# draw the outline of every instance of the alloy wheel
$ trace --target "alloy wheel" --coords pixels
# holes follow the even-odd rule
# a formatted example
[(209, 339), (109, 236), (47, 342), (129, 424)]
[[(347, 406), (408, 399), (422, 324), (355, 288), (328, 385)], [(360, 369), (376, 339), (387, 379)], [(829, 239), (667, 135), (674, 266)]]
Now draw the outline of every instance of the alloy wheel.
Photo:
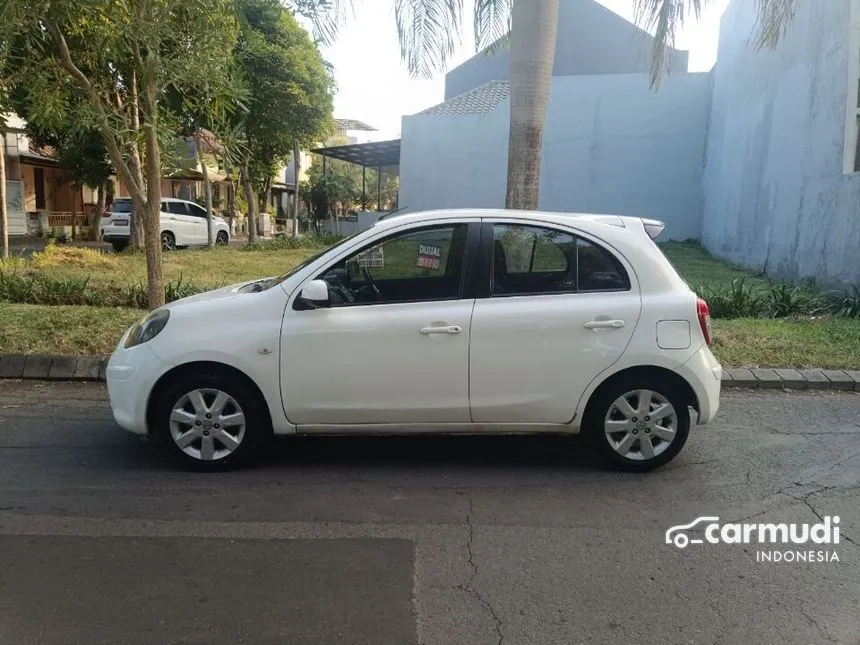
[(195, 459), (203, 461), (215, 461), (227, 457), (239, 448), (245, 436), (246, 422), (244, 413), (235, 399), (221, 390), (208, 388), (194, 390), (182, 396), (173, 407), (169, 421), (169, 428), (172, 439), (185, 454)]
[(162, 233), (161, 238), (162, 249), (168, 251), (175, 250), (175, 240), (173, 236), (168, 232), (164, 232), (166, 233)]
[(617, 454), (626, 459), (637, 461), (645, 461), (653, 459), (666, 451), (676, 438), (678, 429), (678, 415), (673, 405), (660, 393), (649, 390), (641, 389), (630, 391), (617, 398), (609, 408), (604, 421), (604, 431), (608, 444)]

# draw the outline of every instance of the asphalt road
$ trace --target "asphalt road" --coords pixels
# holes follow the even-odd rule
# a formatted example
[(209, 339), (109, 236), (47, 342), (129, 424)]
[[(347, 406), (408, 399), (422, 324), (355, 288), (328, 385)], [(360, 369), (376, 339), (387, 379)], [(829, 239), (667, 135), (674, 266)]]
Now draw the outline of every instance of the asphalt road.
[[(0, 643), (14, 645), (128, 643), (292, 643), (443, 644), (698, 643), (860, 644), (860, 394), (728, 392), (717, 423), (695, 430), (684, 452), (670, 466), (646, 476), (603, 471), (584, 456), (577, 440), (554, 438), (292, 438), (280, 441), (259, 467), (235, 473), (203, 475), (171, 470), (152, 447), (119, 430), (112, 421), (102, 385), (0, 382)], [(733, 521), (814, 523), (824, 516), (840, 515), (840, 543), (825, 547), (839, 562), (756, 562), (757, 545), (692, 544), (683, 551), (665, 543), (665, 530), (706, 514)]]

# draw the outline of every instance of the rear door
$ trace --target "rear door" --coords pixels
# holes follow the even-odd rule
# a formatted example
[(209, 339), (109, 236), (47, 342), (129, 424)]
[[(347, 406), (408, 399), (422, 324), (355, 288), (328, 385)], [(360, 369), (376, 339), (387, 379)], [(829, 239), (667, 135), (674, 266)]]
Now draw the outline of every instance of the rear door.
[(470, 401), (472, 418), (475, 423), (534, 423), (559, 424), (571, 421), (579, 397), (592, 379), (620, 358), (632, 336), (640, 314), (641, 300), (631, 267), (599, 241), (564, 229), (507, 220), (485, 220), (482, 229), (483, 259), (491, 266), (488, 297), (477, 299), (472, 318), (470, 352)]

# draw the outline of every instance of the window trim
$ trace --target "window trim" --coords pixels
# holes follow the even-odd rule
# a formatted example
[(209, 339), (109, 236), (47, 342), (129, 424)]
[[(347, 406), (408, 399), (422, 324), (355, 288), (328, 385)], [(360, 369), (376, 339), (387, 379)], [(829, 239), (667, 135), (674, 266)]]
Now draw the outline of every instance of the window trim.
[(470, 267), (474, 266), (471, 257), (477, 252), (480, 221), (446, 221), (394, 229), (386, 234), (373, 239), (360, 246), (353, 247), (348, 251), (309, 275), (296, 290), (291, 309), (298, 311), (309, 310), (301, 305), (300, 295), (302, 289), (307, 282), (318, 279), (342, 261), (378, 245), (385, 243), (393, 238), (429, 230), (466, 226), (466, 239), (461, 260), (461, 272), (457, 295), (444, 298), (344, 303), (332, 304), (320, 309), (327, 310), (359, 307), (441, 302), (474, 299), (471, 295), (474, 280), (470, 278)]
[[(488, 275), (484, 284), (486, 289), (482, 292), (486, 295), (476, 296), (483, 298), (501, 298), (543, 296), (572, 296), (599, 293), (628, 293), (634, 291), (634, 284), (630, 274), (632, 267), (628, 268), (627, 263), (618, 251), (606, 243), (584, 234), (580, 231), (542, 222), (517, 220), (497, 219), (483, 219), (482, 224), (481, 249), (480, 263), (485, 268)], [(575, 290), (569, 291), (548, 291), (494, 294), (492, 290), (493, 284), (493, 270), (492, 272), (494, 234), (493, 229), (495, 225), (502, 225), (541, 228), (572, 236), (577, 241), (575, 262), (576, 284)], [(624, 272), (627, 284), (627, 288), (605, 289), (579, 289), (579, 243), (580, 239), (610, 254), (618, 263)]]

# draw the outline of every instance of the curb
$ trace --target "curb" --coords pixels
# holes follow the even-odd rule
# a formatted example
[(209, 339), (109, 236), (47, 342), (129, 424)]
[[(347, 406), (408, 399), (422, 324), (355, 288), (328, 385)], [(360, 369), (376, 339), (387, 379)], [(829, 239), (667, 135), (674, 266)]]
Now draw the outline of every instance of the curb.
[(65, 356), (0, 354), (0, 379), (24, 379), (74, 381), (104, 381), (108, 356)]
[[(780, 389), (803, 390), (807, 389), (860, 392), (860, 371), (851, 371), (818, 369), (746, 368), (724, 367), (721, 385), (725, 388), (750, 389)], [(69, 356), (0, 354), (0, 379), (20, 379), (74, 381), (104, 381), (108, 356)]]

